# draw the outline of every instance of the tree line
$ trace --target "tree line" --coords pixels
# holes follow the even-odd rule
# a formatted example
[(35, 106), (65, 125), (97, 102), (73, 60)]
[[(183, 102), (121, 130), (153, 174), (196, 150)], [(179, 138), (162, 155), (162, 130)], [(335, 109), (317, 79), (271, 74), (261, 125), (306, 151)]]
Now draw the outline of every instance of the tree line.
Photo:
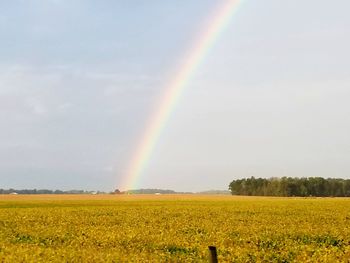
[(328, 196), (335, 197), (350, 197), (350, 179), (328, 178), (327, 179), (320, 177), (298, 178), (287, 177), (277, 178), (267, 178), (269, 179), (252, 177), (242, 179), (234, 180), (228, 185), (232, 195), (262, 196), (300, 196), (304, 197), (309, 196), (324, 197)]
[(106, 192), (94, 191), (74, 190), (69, 190), (65, 191), (59, 190), (37, 189), (15, 189), (11, 188), (9, 189), (0, 189), (0, 194), (98, 194), (102, 194)]

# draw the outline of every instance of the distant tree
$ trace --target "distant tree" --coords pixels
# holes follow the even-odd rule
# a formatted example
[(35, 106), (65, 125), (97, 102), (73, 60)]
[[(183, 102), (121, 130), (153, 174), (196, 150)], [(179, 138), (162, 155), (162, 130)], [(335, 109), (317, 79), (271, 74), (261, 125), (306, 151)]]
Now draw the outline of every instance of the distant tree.
[(121, 191), (119, 189), (115, 189), (113, 193), (114, 194), (121, 194)]
[(271, 178), (267, 179), (251, 177), (232, 181), (229, 185), (229, 189), (232, 195), (240, 195), (275, 196), (332, 196), (341, 197), (350, 196), (350, 179), (345, 179), (330, 178), (326, 179), (321, 177), (299, 178), (286, 177), (278, 178)]

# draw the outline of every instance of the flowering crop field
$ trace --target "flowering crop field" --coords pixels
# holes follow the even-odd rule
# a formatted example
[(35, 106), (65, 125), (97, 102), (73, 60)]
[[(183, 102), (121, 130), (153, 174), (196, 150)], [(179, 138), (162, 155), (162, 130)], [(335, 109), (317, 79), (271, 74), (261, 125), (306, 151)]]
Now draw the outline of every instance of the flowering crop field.
[(350, 199), (332, 198), (282, 198), (186, 195), (128, 196), (119, 195), (35, 196), (0, 196), (0, 262), (208, 262), (208, 245), (217, 246), (219, 262), (350, 262)]

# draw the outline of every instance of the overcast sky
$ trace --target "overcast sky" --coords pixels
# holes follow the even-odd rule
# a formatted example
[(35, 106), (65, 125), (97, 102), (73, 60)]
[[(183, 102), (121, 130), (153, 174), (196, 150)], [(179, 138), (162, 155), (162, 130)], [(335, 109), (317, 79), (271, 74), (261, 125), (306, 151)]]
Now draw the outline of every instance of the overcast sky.
[[(220, 7), (225, 0), (132, 1), (44, 0), (10, 0), (0, 2), (0, 188), (29, 188), (111, 190), (118, 186), (136, 149), (153, 108), (190, 48), (216, 8)], [(212, 189), (226, 189), (233, 179), (245, 177), (314, 176), (350, 178), (350, 51), (350, 2), (346, 0), (246, 0), (200, 66), (180, 99), (159, 140), (149, 163), (140, 178), (138, 188), (164, 188), (182, 191), (196, 191)]]

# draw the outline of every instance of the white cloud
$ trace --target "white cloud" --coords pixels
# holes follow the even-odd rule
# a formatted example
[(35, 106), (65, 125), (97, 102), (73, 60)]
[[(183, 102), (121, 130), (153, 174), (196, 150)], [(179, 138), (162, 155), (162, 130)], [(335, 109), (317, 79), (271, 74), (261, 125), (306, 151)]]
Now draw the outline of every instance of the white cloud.
[(47, 108), (43, 103), (43, 102), (36, 98), (29, 97), (26, 101), (26, 102), (32, 113), (33, 113), (37, 115), (44, 115), (48, 113), (48, 109)]
[(113, 172), (114, 171), (114, 167), (112, 166), (106, 166), (102, 168), (102, 171), (107, 172)]
[(69, 112), (70, 109), (72, 109), (73, 105), (72, 103), (66, 102), (67, 103), (63, 103), (59, 105), (58, 104), (57, 111), (60, 113), (65, 113)]

